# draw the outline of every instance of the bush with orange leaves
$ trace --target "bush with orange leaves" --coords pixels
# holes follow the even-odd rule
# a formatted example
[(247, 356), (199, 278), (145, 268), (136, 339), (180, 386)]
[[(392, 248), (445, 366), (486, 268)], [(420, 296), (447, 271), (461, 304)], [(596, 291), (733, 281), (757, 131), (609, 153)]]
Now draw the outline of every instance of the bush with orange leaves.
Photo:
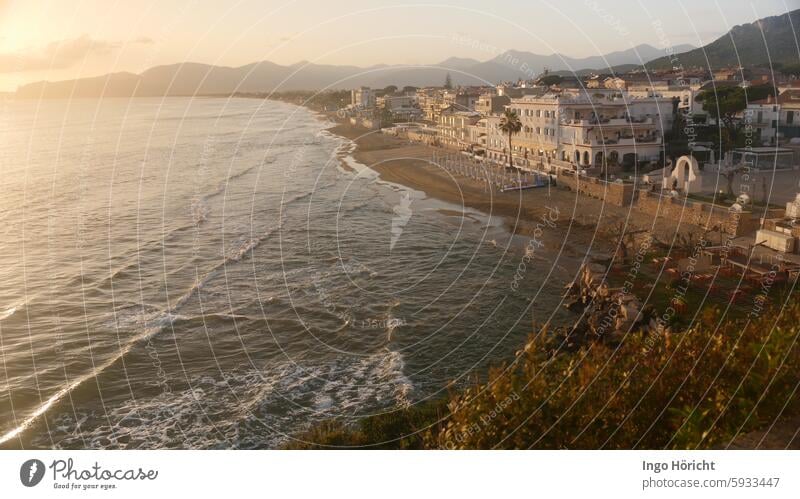
[(789, 304), (755, 314), (743, 321), (728, 321), (716, 310), (708, 310), (688, 328), (676, 333), (628, 334), (617, 346), (595, 342), (569, 352), (559, 351), (559, 336), (540, 329), (510, 363), (492, 369), (484, 380), (466, 388), (454, 389), (449, 400), (416, 405), (364, 420), (354, 427), (332, 422), (313, 428), (289, 446), (305, 448), (334, 447), (421, 448), (454, 449), (534, 448), (615, 449), (661, 449), (726, 448), (738, 434), (769, 425), (780, 417), (800, 414), (798, 391), (800, 384), (800, 301), (790, 298)]

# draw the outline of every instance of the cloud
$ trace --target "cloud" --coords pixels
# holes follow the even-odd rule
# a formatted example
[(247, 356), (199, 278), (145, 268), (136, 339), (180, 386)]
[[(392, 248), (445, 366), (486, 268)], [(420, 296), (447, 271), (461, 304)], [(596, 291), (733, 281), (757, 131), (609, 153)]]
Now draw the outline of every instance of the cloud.
[[(102, 55), (122, 48), (126, 42), (93, 39), (85, 34), (77, 38), (52, 42), (41, 48), (27, 52), (5, 53), (0, 53), (0, 73), (16, 73), (69, 68), (82, 61), (91, 54)], [(146, 37), (141, 37), (127, 43), (134, 44), (152, 44), (153, 40)]]

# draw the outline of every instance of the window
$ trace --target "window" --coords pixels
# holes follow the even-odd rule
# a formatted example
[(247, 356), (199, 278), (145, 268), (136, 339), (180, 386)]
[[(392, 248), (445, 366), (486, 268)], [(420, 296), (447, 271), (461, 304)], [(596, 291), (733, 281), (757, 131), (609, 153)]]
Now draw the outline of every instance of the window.
[(537, 109), (536, 112), (536, 117), (541, 117), (541, 110)]
[(792, 111), (787, 111), (786, 118), (786, 124), (789, 124), (787, 125), (793, 124), (794, 116), (794, 112)]
[(540, 127), (536, 127), (536, 134), (541, 134), (541, 129)]

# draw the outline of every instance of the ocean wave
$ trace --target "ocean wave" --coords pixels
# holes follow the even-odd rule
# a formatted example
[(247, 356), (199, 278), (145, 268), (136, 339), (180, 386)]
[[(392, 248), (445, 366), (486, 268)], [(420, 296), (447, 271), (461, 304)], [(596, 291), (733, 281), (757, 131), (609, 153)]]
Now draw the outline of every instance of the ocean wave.
[(180, 317), (177, 312), (182, 307), (200, 291), (217, 273), (222, 268), (232, 263), (239, 262), (253, 251), (263, 241), (281, 227), (278, 225), (265, 232), (262, 236), (250, 241), (236, 252), (215, 265), (201, 278), (197, 280), (169, 307), (136, 318), (143, 328), (142, 332), (126, 344), (112, 356), (87, 373), (78, 377), (51, 396), (37, 408), (19, 425), (5, 434), (0, 436), (0, 444), (13, 438), (26, 429), (42, 416), (56, 403), (86, 382), (98, 376), (128, 354), (134, 346), (146, 341), (158, 334)]
[(192, 377), (185, 389), (163, 392), (153, 397), (129, 400), (102, 411), (75, 414), (70, 410), (54, 418), (50, 435), (43, 435), (33, 440), (36, 446), (49, 446), (51, 437), (58, 448), (115, 449), (182, 448), (200, 449), (217, 448), (275, 448), (315, 422), (335, 417), (356, 418), (364, 416), (364, 407), (371, 407), (375, 410), (388, 410), (409, 404), (413, 388), (411, 381), (403, 374), (404, 362), (400, 352), (384, 351), (364, 357), (348, 357), (305, 365), (286, 361), (263, 368)]
[(18, 309), (25, 304), (21, 302), (15, 304), (8, 307), (4, 310), (0, 311), (0, 321), (4, 320), (11, 317), (16, 313)]

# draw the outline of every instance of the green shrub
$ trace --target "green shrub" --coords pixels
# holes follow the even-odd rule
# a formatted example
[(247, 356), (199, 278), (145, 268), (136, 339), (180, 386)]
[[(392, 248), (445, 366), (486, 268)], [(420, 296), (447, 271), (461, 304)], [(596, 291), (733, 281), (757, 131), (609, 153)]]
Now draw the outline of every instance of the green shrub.
[(300, 448), (327, 446), (344, 447), (478, 449), (505, 448), (569, 448), (592, 449), (673, 448), (724, 448), (737, 434), (767, 425), (781, 416), (800, 413), (800, 405), (794, 391), (800, 382), (800, 345), (800, 302), (794, 300), (789, 306), (740, 321), (725, 320), (716, 309), (705, 310), (690, 328), (678, 333), (646, 336), (635, 332), (618, 345), (593, 343), (576, 351), (559, 353), (554, 345), (560, 336), (543, 331), (533, 335), (512, 363), (492, 369), (485, 382), (454, 392), (449, 400), (422, 404), (365, 419), (351, 428), (335, 422), (314, 427), (289, 446)]

